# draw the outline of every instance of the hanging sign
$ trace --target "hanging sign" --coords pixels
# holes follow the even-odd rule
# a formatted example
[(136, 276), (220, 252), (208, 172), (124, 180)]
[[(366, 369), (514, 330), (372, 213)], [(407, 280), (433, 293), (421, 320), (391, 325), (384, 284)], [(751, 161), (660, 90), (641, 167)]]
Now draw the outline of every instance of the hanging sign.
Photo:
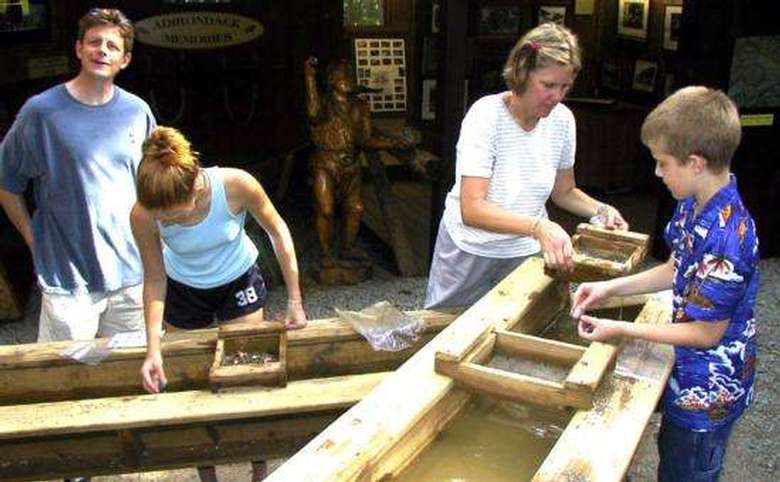
[(176, 49), (208, 49), (232, 46), (252, 41), (264, 33), (264, 27), (260, 22), (254, 19), (238, 15), (219, 12), (181, 12), (150, 17), (139, 21), (135, 23), (138, 41), (153, 46)]

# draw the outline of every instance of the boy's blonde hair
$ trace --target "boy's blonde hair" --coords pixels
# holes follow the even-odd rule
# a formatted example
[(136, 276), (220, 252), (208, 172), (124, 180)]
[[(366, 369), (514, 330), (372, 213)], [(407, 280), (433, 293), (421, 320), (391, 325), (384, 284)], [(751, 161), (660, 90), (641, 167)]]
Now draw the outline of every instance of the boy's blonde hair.
[(741, 126), (737, 105), (722, 91), (701, 86), (692, 86), (680, 89), (659, 104), (646, 118), (641, 129), (641, 139), (644, 145), (655, 148), (674, 157), (684, 164), (690, 155), (697, 155), (706, 159), (710, 170), (717, 174), (730, 167), (731, 160), (740, 142), (741, 136)]
[(143, 145), (143, 157), (138, 169), (136, 188), (138, 202), (147, 209), (164, 209), (187, 202), (193, 198), (195, 184), (200, 168), (196, 152), (191, 150), (190, 142), (177, 130), (171, 127), (157, 126)]
[(516, 94), (521, 94), (526, 90), (528, 74), (533, 71), (551, 66), (567, 66), (572, 68), (575, 76), (581, 68), (581, 52), (577, 38), (571, 31), (564, 27), (553, 23), (544, 23), (526, 33), (515, 45), (511, 51), (504, 66), (503, 75), (507, 87)]

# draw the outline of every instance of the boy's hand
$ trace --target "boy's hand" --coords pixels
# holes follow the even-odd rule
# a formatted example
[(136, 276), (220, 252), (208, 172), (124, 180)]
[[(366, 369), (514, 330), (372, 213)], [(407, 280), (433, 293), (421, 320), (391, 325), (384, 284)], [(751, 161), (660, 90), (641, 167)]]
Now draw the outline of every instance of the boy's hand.
[(621, 336), (620, 324), (621, 322), (593, 317), (584, 314), (578, 321), (578, 334), (584, 339), (592, 341), (605, 341), (617, 336)]
[(572, 271), (575, 267), (573, 258), (574, 252), (570, 237), (562, 227), (556, 223), (546, 219), (540, 219), (535, 237), (540, 242), (545, 263), (549, 268), (568, 271)]
[(607, 298), (611, 295), (608, 282), (596, 282), (594, 283), (581, 283), (574, 295), (572, 302), (572, 307), (570, 313), (573, 319), (577, 320), (583, 315), (592, 304)]
[(146, 358), (141, 368), (142, 383), (145, 390), (150, 393), (159, 393), (164, 390), (167, 385), (167, 380), (163, 368), (162, 354), (158, 351), (152, 353), (148, 353)]

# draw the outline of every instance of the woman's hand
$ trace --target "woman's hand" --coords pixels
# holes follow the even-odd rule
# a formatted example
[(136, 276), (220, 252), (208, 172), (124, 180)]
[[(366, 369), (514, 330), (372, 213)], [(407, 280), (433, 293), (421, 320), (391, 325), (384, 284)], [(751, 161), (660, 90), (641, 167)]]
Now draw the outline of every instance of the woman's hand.
[(619, 211), (614, 207), (610, 205), (601, 203), (598, 208), (595, 216), (591, 220), (592, 223), (600, 225), (608, 229), (623, 230), (628, 230), (629, 226)]
[(164, 390), (167, 385), (167, 379), (164, 372), (161, 351), (157, 350), (148, 353), (144, 362), (141, 368), (142, 383), (145, 390), (150, 393), (159, 393)]
[(622, 335), (621, 325), (625, 322), (617, 321), (592, 317), (584, 314), (578, 321), (578, 334), (584, 339), (592, 341), (605, 341)]
[(570, 237), (562, 227), (556, 223), (549, 220), (539, 218), (532, 234), (541, 244), (542, 251), (545, 263), (549, 268), (570, 271), (574, 269), (574, 263), (573, 258), (574, 252)]
[(286, 313), (284, 318), (284, 322), (287, 329), (292, 330), (304, 328), (307, 324), (307, 318), (301, 300), (288, 300)]
[(580, 284), (573, 297), (571, 311), (571, 315), (575, 320), (581, 318), (591, 305), (607, 298), (611, 296), (611, 290), (608, 282), (596, 282), (594, 283), (584, 283)]

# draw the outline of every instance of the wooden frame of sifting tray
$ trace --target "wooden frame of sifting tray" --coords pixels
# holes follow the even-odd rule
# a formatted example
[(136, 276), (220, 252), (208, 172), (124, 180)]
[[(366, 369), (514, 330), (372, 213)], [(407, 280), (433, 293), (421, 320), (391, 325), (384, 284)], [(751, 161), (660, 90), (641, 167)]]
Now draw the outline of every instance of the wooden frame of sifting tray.
[[(214, 360), (209, 373), (209, 383), (213, 391), (226, 387), (253, 385), (286, 386), (287, 382), (287, 336), (285, 327), (282, 323), (265, 321), (258, 323), (238, 323), (221, 325), (219, 328)], [(278, 357), (277, 361), (273, 361), (260, 364), (256, 363), (250, 363), (235, 365), (224, 365), (226, 357), (240, 351), (267, 352)]]
[[(576, 282), (597, 281), (626, 275), (635, 270), (644, 259), (648, 251), (649, 245), (649, 235), (629, 231), (611, 230), (584, 223), (580, 223), (572, 237), (572, 244), (575, 252), (574, 258), (575, 269), (571, 272), (560, 270), (551, 270), (545, 266), (545, 273), (557, 279)], [(609, 259), (610, 255), (620, 257), (619, 261)], [(603, 254), (595, 257), (594, 254)]]
[[(435, 359), (435, 372), (452, 378), (461, 387), (489, 394), (498, 398), (547, 406), (567, 406), (586, 410), (593, 406), (593, 395), (615, 354), (615, 350), (604, 350), (602, 343), (593, 343), (589, 348), (530, 335), (494, 329), (490, 336), (460, 360), (454, 359), (444, 352), (437, 352)], [(483, 365), (497, 353), (502, 353), (514, 358), (530, 358), (571, 368), (562, 383), (555, 381)]]

